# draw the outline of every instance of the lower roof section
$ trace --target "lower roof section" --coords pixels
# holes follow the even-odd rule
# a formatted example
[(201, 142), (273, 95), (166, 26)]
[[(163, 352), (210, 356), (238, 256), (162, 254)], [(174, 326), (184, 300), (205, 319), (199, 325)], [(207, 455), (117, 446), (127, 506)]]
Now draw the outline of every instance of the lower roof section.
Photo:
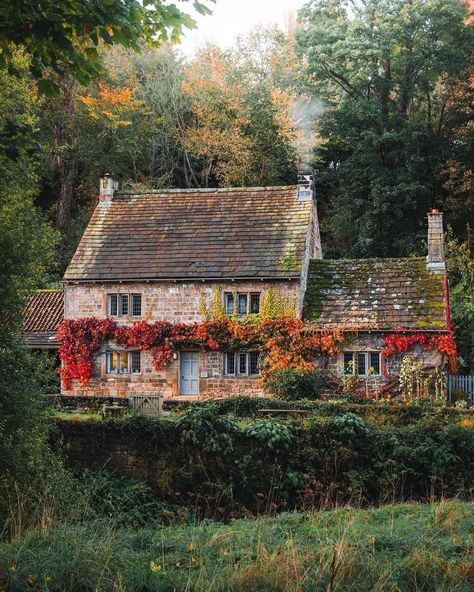
[(446, 311), (447, 306), (444, 274), (431, 273), (427, 268), (426, 258), (412, 258), (331, 260), (311, 260), (303, 311), (304, 319), (308, 326), (320, 329), (365, 330), (392, 330), (402, 328), (431, 331), (435, 330), (440, 331), (447, 330)]

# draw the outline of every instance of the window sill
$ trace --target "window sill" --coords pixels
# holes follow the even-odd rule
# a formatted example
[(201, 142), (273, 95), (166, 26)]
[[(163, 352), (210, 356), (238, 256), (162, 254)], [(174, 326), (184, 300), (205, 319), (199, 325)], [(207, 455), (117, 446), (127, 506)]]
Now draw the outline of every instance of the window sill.
[(224, 374), (223, 373), (222, 378), (227, 379), (244, 379), (248, 378), (255, 379), (261, 378), (259, 374), (239, 375), (234, 375)]

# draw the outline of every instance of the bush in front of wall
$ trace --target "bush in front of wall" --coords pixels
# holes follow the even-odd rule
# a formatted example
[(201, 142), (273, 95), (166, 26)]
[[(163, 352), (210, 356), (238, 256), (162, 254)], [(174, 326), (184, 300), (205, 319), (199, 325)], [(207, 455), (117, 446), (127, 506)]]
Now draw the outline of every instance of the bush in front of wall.
[[(345, 503), (369, 504), (410, 499), (423, 500), (454, 496), (471, 497), (474, 490), (474, 428), (459, 424), (459, 417), (465, 416), (458, 411), (451, 418), (438, 412), (420, 420), (411, 417), (407, 424), (379, 424), (370, 416), (364, 417), (345, 410), (337, 415), (310, 415), (302, 419), (251, 419), (235, 421), (214, 415), (209, 408), (191, 410), (178, 420), (166, 419), (131, 418), (102, 422), (76, 422), (58, 421), (59, 441), (63, 440), (69, 465), (81, 469), (85, 466), (109, 469), (119, 475), (132, 475), (137, 479), (146, 479), (161, 502), (187, 508), (201, 515), (228, 518), (243, 515), (289, 509), (326, 508)], [(115, 506), (116, 489), (100, 488), (94, 502), (102, 509)], [(133, 488), (128, 493), (149, 504), (148, 491)], [(146, 518), (147, 512), (132, 517), (135, 523)], [(149, 512), (159, 517), (161, 509), (152, 505)], [(128, 501), (119, 510), (127, 513)]]
[(319, 375), (315, 372), (310, 370), (298, 370), (288, 368), (275, 371), (267, 384), (267, 390), (271, 393), (284, 400), (293, 401), (298, 401), (304, 399), (318, 399), (320, 396), (321, 383)]

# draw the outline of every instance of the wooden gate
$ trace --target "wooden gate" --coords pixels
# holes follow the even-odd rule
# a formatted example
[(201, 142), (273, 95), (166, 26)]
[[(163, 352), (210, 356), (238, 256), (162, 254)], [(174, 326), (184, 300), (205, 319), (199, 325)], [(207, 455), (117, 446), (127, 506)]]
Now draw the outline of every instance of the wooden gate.
[(164, 395), (162, 394), (134, 393), (129, 396), (129, 402), (131, 410), (137, 413), (148, 416), (155, 417), (163, 415), (163, 403)]
[(474, 404), (474, 375), (448, 375), (448, 400), (450, 405), (454, 403), (452, 395), (453, 391), (459, 390), (464, 392), (468, 396), (469, 400), (469, 403), (472, 407)]

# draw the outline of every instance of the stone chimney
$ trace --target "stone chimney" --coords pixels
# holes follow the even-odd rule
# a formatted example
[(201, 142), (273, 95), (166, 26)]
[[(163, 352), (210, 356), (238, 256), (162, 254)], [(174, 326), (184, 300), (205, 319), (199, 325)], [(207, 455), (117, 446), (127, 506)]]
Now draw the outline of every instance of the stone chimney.
[(106, 173), (103, 178), (100, 179), (100, 185), (99, 202), (108, 202), (112, 200), (115, 191), (118, 190), (118, 182), (112, 179), (111, 175), (108, 173)]
[(440, 273), (444, 272), (445, 268), (444, 233), (443, 235), (443, 214), (436, 209), (432, 209), (428, 214), (428, 248), (427, 265), (429, 270)]
[(297, 181), (297, 200), (306, 200), (313, 199), (315, 194), (314, 185), (314, 175), (312, 170), (307, 168), (298, 170)]

